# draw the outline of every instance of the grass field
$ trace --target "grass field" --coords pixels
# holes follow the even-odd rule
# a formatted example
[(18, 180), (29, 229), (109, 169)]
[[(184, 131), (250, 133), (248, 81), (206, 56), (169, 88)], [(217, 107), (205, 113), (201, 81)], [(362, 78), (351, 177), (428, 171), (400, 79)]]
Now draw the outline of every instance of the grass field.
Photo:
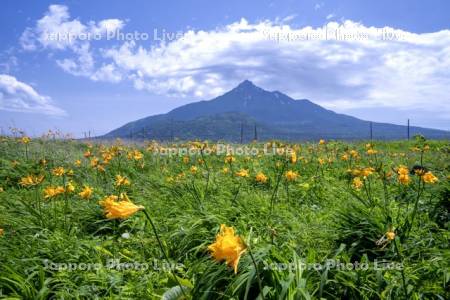
[(349, 143), (330, 141), (296, 144), (281, 143), (234, 145), (230, 156), (220, 145), (195, 142), (173, 145), (150, 143), (135, 145), (120, 143), (91, 143), (78, 141), (3, 137), (0, 143), (0, 298), (17, 299), (348, 299), (449, 299), (450, 261), (449, 241), (450, 149), (448, 141), (427, 141), (422, 138), (397, 142)]

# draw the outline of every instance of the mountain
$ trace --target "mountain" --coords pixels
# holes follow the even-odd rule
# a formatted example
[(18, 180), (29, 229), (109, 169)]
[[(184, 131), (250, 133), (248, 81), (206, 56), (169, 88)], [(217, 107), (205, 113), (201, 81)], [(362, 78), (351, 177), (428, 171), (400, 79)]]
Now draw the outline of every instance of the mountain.
[[(179, 107), (165, 114), (155, 115), (131, 122), (106, 134), (103, 138), (127, 138), (169, 140), (176, 138), (183, 140), (192, 139), (199, 139), (240, 141), (242, 132), (243, 140), (248, 141), (253, 140), (256, 134), (259, 139), (309, 140), (322, 138), (329, 139), (368, 139), (370, 135), (370, 122), (328, 110), (306, 99), (295, 100), (278, 91), (269, 92), (246, 80), (232, 90), (211, 100), (192, 103)], [(407, 134), (407, 127), (403, 126), (384, 123), (372, 123), (373, 139), (404, 139)], [(416, 127), (410, 127), (410, 136), (421, 134), (428, 138), (445, 139), (450, 138), (450, 133), (447, 131)]]

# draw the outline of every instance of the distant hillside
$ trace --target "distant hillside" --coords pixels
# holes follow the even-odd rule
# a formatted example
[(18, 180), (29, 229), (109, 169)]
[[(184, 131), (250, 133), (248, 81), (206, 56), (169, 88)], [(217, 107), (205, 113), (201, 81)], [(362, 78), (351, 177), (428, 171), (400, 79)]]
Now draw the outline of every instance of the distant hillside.
[[(261, 140), (274, 139), (297, 140), (309, 140), (322, 138), (331, 139), (369, 139), (370, 122), (328, 110), (308, 100), (295, 100), (278, 91), (269, 92), (256, 86), (250, 81), (246, 80), (230, 91), (212, 100), (196, 102), (179, 107), (166, 114), (152, 116), (131, 122), (106, 134), (103, 138), (126, 138), (168, 140), (177, 138), (182, 140), (197, 139), (240, 141), (242, 129), (245, 142), (251, 140), (256, 136)], [(373, 139), (401, 139), (406, 137), (407, 131), (406, 126), (381, 123), (372, 123)], [(441, 139), (450, 138), (450, 133), (447, 131), (416, 127), (410, 127), (410, 135), (421, 134), (429, 138)]]

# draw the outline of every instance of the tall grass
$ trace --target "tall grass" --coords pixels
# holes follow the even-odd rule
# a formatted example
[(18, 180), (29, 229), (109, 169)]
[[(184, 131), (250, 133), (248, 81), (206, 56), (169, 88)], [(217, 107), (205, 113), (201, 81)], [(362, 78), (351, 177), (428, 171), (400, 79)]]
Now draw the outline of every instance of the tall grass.
[[(156, 150), (171, 146), (152, 143), (147, 145), (91, 144), (74, 141), (37, 139), (25, 144), (18, 138), (0, 137), (0, 223), (0, 297), (12, 299), (342, 299), (449, 299), (449, 269), (449, 144), (445, 141), (378, 142), (373, 145), (338, 142), (293, 144), (273, 143), (279, 148), (296, 150), (298, 161), (292, 162), (287, 152), (278, 155), (234, 156), (232, 163), (214, 152), (214, 145), (192, 142), (176, 146), (201, 149), (196, 156), (168, 156), (158, 155)], [(214, 240), (221, 224), (231, 225), (250, 248), (242, 255), (236, 275), (224, 262), (215, 261), (207, 248)], [(108, 196), (126, 193), (133, 203), (145, 206), (147, 215), (138, 213), (127, 219), (108, 220), (98, 202)], [(411, 168), (415, 165), (423, 166), (439, 179), (434, 183), (425, 183), (419, 174), (410, 174), (411, 182), (406, 185), (399, 183), (397, 171), (401, 165)], [(44, 190), (50, 186), (66, 186), (71, 181), (76, 190), (44, 199)], [(372, 174), (361, 177), (364, 186), (358, 188), (353, 185), (354, 171), (372, 167)], [(34, 186), (20, 184), (22, 178), (32, 174), (45, 176), (44, 181)], [(129, 179), (132, 184), (118, 188), (114, 177), (119, 174)], [(87, 200), (79, 195), (85, 185), (93, 188), (93, 195)], [(57, 166), (71, 171), (60, 177), (51, 172)], [(267, 182), (256, 182), (255, 175), (262, 171), (268, 178)], [(300, 174), (295, 180), (289, 180), (284, 174), (289, 170)], [(236, 172), (243, 169), (250, 171), (248, 177), (236, 177)], [(367, 154), (368, 148), (377, 150), (376, 154)], [(249, 144), (263, 150), (263, 144)], [(356, 263), (367, 267), (357, 269)], [(396, 236), (388, 239), (390, 231)]]

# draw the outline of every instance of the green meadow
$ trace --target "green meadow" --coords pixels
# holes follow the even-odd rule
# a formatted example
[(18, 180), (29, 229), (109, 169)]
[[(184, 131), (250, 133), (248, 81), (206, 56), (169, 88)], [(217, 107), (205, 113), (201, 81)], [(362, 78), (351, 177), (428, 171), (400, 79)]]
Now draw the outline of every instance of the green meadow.
[[(118, 141), (109, 142), (1, 137), (0, 145), (0, 298), (11, 299), (449, 299), (450, 261), (449, 238), (450, 177), (449, 162), (450, 146), (448, 141), (429, 141), (419, 136), (410, 141), (360, 142), (326, 141), (294, 144), (274, 141), (269, 143), (233, 144), (225, 151), (214, 142), (159, 143), (150, 141), (137, 144)], [(251, 151), (241, 151), (244, 146)]]

